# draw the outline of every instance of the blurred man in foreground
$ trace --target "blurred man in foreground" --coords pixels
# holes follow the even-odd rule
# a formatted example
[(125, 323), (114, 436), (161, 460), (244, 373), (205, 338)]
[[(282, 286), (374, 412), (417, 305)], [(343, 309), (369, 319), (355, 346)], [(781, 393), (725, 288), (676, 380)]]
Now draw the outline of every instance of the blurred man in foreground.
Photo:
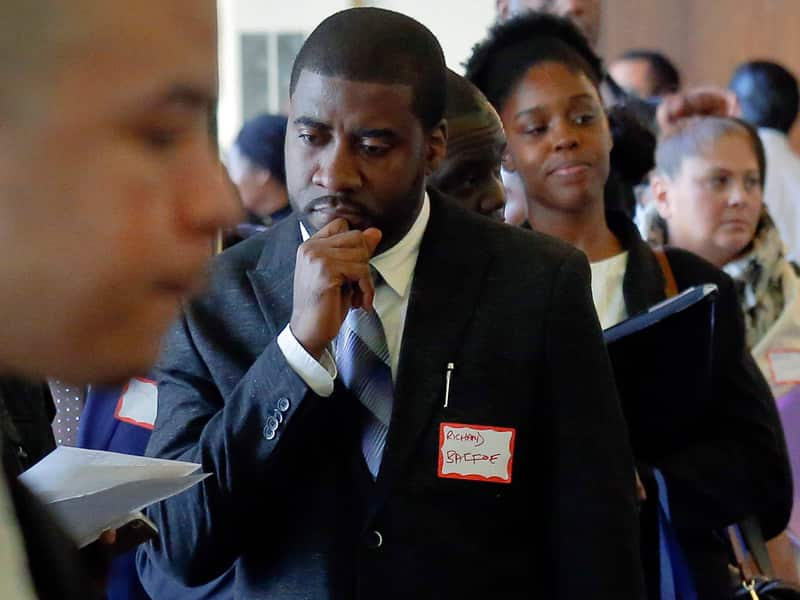
[[(234, 223), (237, 216), (234, 200), (224, 186), (220, 166), (209, 140), (208, 122), (217, 94), (216, 7), (212, 0), (143, 0), (134, 4), (86, 0), (5, 0), (0, 6), (0, 71), (7, 84), (0, 93), (0, 275), (4, 283), (0, 301), (0, 373), (59, 377), (76, 382), (116, 380), (147, 369), (156, 356), (162, 332), (176, 314), (181, 300), (202, 286), (211, 242), (216, 230)], [(0, 598), (93, 598), (72, 556), (69, 544), (54, 534), (52, 525), (14, 480), (0, 484)]]

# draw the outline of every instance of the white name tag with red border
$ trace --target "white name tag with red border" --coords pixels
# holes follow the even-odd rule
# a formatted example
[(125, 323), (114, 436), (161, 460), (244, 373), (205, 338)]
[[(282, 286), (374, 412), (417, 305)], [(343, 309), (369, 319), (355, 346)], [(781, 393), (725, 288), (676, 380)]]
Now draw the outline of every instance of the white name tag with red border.
[(771, 378), (774, 384), (796, 384), (800, 383), (800, 350), (779, 349), (769, 351), (767, 356)]
[(158, 395), (156, 382), (145, 378), (133, 378), (126, 385), (116, 407), (115, 416), (118, 420), (137, 426), (152, 430), (157, 416), (157, 401)]
[(455, 423), (440, 423), (440, 430), (438, 465), (438, 476), (442, 478), (460, 479), (511, 484), (515, 433), (515, 429), (478, 425), (471, 425)]

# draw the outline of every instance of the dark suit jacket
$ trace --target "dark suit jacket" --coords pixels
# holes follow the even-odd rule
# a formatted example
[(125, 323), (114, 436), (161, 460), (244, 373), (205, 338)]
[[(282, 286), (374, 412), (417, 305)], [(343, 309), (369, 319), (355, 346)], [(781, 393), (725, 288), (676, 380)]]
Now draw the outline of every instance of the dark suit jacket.
[[(167, 341), (156, 375), (159, 382), (159, 412), (148, 455), (196, 461), (216, 476), (150, 510), (162, 533), (161, 541), (144, 547), (149, 559), (193, 584), (221, 574), (238, 555), (237, 598), (462, 598), (471, 593), (493, 598), (515, 597), (556, 598), (640, 598), (642, 590), (631, 453), (591, 297), (586, 257), (555, 239), (490, 222), (431, 196), (431, 218), (421, 244), (406, 319), (390, 429), (379, 478), (373, 484), (361, 458), (357, 401), (338, 382), (332, 397), (318, 398), (288, 366), (275, 340), (290, 319), (295, 255), (300, 239), (296, 216), (220, 255), (213, 268), (211, 294), (189, 306)], [(438, 478), (439, 426), (445, 422), (516, 428), (512, 483), (504, 484)], [(455, 363), (448, 408), (443, 407), (446, 363)], [(266, 422), (278, 411), (282, 421), (273, 440)]]
[(45, 508), (10, 473), (6, 472), (10, 494), (24, 542), (30, 572), (37, 596), (42, 600), (99, 600), (105, 597), (103, 587), (99, 582), (103, 574), (98, 571), (96, 580), (89, 578), (89, 568), (94, 566), (93, 557), (81, 556), (72, 542), (62, 533), (60, 528), (50, 516)]
[[(649, 475), (650, 467), (658, 467), (664, 474), (669, 491), (672, 516), (688, 556), (702, 599), (728, 598), (727, 546), (722, 529), (746, 516), (758, 516), (767, 539), (782, 531), (788, 522), (792, 503), (791, 476), (783, 433), (771, 393), (745, 343), (743, 319), (732, 280), (725, 273), (693, 254), (679, 249), (667, 248), (666, 253), (679, 290), (698, 284), (713, 283), (719, 288), (713, 346), (713, 391), (707, 402), (686, 418), (685, 424), (675, 434), (674, 446), (683, 447), (683, 451), (660, 457), (656, 464), (638, 465), (650, 498), (657, 499), (656, 483)], [(623, 215), (610, 211), (607, 215), (608, 224), (629, 254), (623, 282), (623, 292), (628, 315), (637, 314), (665, 298), (663, 274), (655, 255), (641, 238), (632, 222)], [(653, 598), (658, 583), (657, 542), (654, 502), (648, 502), (642, 511), (644, 560), (649, 594)], [(659, 360), (659, 356), (646, 356), (641, 360)], [(630, 426), (632, 433), (636, 425), (631, 421)]]
[(42, 599), (85, 600), (102, 597), (101, 585), (92, 589), (87, 569), (93, 557), (82, 556), (39, 502), (16, 480), (20, 473), (30, 467), (55, 448), (51, 425), (54, 409), (48, 386), (45, 382), (34, 383), (14, 377), (0, 377), (0, 443), (3, 459), (2, 485), (7, 485), (27, 554), (29, 569), (37, 596)]
[(16, 377), (5, 376), (0, 378), (0, 434), (4, 440), (3, 449), (3, 460), (9, 471), (16, 476), (32, 466), (57, 447), (51, 426), (55, 413), (55, 408), (49, 388), (45, 381), (32, 382)]

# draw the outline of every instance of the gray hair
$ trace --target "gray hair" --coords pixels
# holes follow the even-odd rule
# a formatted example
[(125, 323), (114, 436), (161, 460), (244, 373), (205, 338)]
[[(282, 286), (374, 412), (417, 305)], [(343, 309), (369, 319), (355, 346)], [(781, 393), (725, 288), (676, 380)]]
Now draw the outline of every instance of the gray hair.
[(764, 147), (755, 129), (750, 125), (740, 119), (729, 117), (704, 116), (688, 118), (683, 122), (672, 132), (660, 139), (656, 148), (655, 158), (656, 170), (662, 174), (672, 178), (678, 174), (685, 158), (697, 156), (708, 150), (709, 146), (721, 138), (728, 135), (743, 135), (749, 139), (758, 163), (759, 172), (762, 187), (766, 171), (766, 161)]

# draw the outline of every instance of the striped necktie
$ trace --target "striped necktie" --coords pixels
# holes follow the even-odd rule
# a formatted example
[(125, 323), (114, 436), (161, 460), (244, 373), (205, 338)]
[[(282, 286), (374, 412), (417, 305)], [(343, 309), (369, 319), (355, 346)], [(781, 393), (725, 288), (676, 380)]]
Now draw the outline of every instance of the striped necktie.
[(369, 312), (359, 308), (348, 312), (337, 339), (336, 352), (336, 360), (340, 376), (344, 384), (358, 399), (365, 409), (364, 422), (362, 433), (362, 452), (373, 479), (377, 479), (390, 422), (393, 402), (393, 385), (388, 348), (383, 328), (379, 316), (375, 311)]

